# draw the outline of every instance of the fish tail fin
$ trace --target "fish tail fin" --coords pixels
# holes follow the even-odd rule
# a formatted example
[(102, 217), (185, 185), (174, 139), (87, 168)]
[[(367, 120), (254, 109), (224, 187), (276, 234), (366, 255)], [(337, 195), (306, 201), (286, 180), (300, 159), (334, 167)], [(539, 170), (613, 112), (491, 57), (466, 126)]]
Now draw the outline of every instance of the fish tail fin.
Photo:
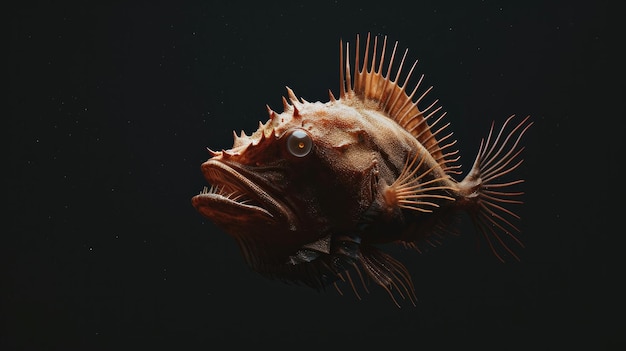
[(483, 236), (492, 252), (500, 261), (504, 261), (501, 253), (507, 253), (518, 261), (519, 258), (506, 242), (513, 242), (523, 248), (524, 244), (515, 236), (521, 231), (511, 222), (521, 219), (518, 215), (506, 207), (523, 202), (517, 199), (525, 193), (515, 190), (518, 184), (524, 183), (524, 179), (504, 180), (522, 164), (523, 160), (519, 157), (525, 147), (520, 146), (520, 140), (525, 133), (532, 124), (528, 116), (516, 125), (509, 127), (509, 122), (514, 118), (513, 114), (505, 121), (500, 130), (495, 133), (493, 123), (486, 139), (482, 140), (476, 159), (470, 172), (459, 184), (459, 188), (464, 198), (464, 202), (476, 229)]

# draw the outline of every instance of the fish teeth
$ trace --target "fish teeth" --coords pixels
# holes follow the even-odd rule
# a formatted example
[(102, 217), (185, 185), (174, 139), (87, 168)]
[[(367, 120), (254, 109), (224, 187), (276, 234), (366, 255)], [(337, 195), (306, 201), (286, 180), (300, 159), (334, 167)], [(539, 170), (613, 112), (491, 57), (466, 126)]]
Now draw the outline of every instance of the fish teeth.
[(200, 191), (199, 195), (218, 195), (241, 204), (248, 204), (253, 203), (253, 200), (247, 197), (245, 193), (238, 190), (228, 191), (226, 190), (226, 186), (222, 185), (211, 185), (210, 187), (204, 186), (202, 190)]
[(213, 194), (218, 194), (220, 193), (219, 188), (219, 186), (217, 186), (211, 185), (210, 187), (204, 186), (202, 190), (200, 191), (200, 195)]

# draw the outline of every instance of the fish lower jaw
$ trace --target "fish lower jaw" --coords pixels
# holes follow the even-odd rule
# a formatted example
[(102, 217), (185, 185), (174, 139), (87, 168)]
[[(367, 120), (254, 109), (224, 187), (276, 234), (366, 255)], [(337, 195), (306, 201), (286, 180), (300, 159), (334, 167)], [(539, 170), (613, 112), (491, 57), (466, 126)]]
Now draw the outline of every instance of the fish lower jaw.
[(200, 193), (192, 198), (192, 204), (201, 214), (210, 219), (218, 221), (229, 220), (235, 220), (248, 221), (252, 218), (270, 220), (274, 218), (274, 215), (266, 209), (253, 203), (249, 200), (232, 198), (218, 193)]

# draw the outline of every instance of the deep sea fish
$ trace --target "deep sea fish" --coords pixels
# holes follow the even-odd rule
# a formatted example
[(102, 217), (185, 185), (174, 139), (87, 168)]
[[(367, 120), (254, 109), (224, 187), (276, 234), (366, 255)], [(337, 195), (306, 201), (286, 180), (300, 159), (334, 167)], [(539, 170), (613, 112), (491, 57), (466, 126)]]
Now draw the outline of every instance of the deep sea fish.
[(415, 303), (414, 286), (407, 268), (384, 250), (384, 244), (396, 243), (419, 251), (421, 245), (437, 244), (442, 237), (457, 233), (450, 227), (459, 213), (466, 212), (497, 259), (518, 258), (512, 246), (522, 247), (515, 222), (520, 219), (509, 207), (520, 203), (522, 192), (516, 189), (523, 180), (510, 177), (522, 162), (520, 140), (532, 124), (527, 117), (515, 122), (512, 115), (497, 129), (493, 124), (481, 144), (471, 170), (461, 179), (458, 151), (444, 113), (436, 100), (422, 109), (421, 104), (431, 87), (418, 94), (424, 76), (410, 89), (406, 89), (417, 62), (405, 71), (406, 50), (398, 63), (397, 42), (390, 48), (385, 37), (371, 39), (368, 33), (362, 55), (358, 35), (356, 39), (354, 62), (349, 61), (349, 43), (340, 42), (340, 86), (338, 99), (329, 91), (329, 102), (307, 102), (287, 87), (287, 98), (283, 97), (284, 112), (278, 113), (267, 107), (269, 119), (250, 135), (235, 133), (232, 149), (218, 151), (209, 150), (210, 158), (200, 166), (209, 186), (192, 198), (192, 204), (199, 212), (236, 239), (245, 260), (252, 269), (268, 277), (321, 289), (327, 286), (348, 283), (360, 299), (358, 291), (373, 283), (386, 290), (397, 305), (400, 297)]

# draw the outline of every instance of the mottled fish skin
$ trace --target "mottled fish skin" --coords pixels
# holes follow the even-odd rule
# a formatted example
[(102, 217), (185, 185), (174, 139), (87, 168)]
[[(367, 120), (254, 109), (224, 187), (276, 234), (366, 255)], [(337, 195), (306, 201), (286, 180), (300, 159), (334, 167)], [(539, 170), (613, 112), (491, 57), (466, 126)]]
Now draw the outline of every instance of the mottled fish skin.
[[(408, 90), (416, 64), (405, 70), (406, 50), (398, 63), (397, 43), (388, 49), (386, 37), (370, 39), (369, 33), (363, 51), (357, 35), (354, 62), (349, 59), (349, 44), (340, 44), (340, 88), (338, 99), (329, 90), (329, 102), (306, 102), (287, 87), (287, 98), (283, 97), (283, 113), (278, 113), (267, 107), (269, 119), (250, 135), (235, 133), (233, 146), (229, 150), (209, 151), (211, 158), (202, 164), (203, 174), (211, 186), (192, 198), (192, 204), (198, 211), (235, 238), (247, 263), (261, 274), (288, 282), (301, 283), (320, 289), (332, 283), (340, 292), (338, 282), (349, 282), (357, 297), (370, 280), (387, 291), (396, 305), (400, 306), (398, 297), (415, 303), (414, 287), (409, 273), (405, 266), (380, 248), (380, 244), (395, 243), (419, 250), (420, 245), (438, 243), (439, 239), (454, 231), (453, 224), (458, 213), (467, 212), (497, 258), (503, 261), (506, 256), (518, 259), (510, 244), (522, 245), (515, 235), (520, 230), (512, 223), (520, 217), (506, 207), (521, 203), (517, 187), (524, 180), (509, 177), (522, 164), (520, 139), (532, 124), (528, 116), (515, 124), (511, 115), (498, 130), (493, 125), (483, 141), (471, 171), (459, 181), (454, 178), (461, 176), (458, 152), (445, 113), (435, 100), (422, 109), (418, 107), (432, 88), (421, 89), (422, 77)], [(353, 283), (355, 274), (362, 283), (362, 290)]]

